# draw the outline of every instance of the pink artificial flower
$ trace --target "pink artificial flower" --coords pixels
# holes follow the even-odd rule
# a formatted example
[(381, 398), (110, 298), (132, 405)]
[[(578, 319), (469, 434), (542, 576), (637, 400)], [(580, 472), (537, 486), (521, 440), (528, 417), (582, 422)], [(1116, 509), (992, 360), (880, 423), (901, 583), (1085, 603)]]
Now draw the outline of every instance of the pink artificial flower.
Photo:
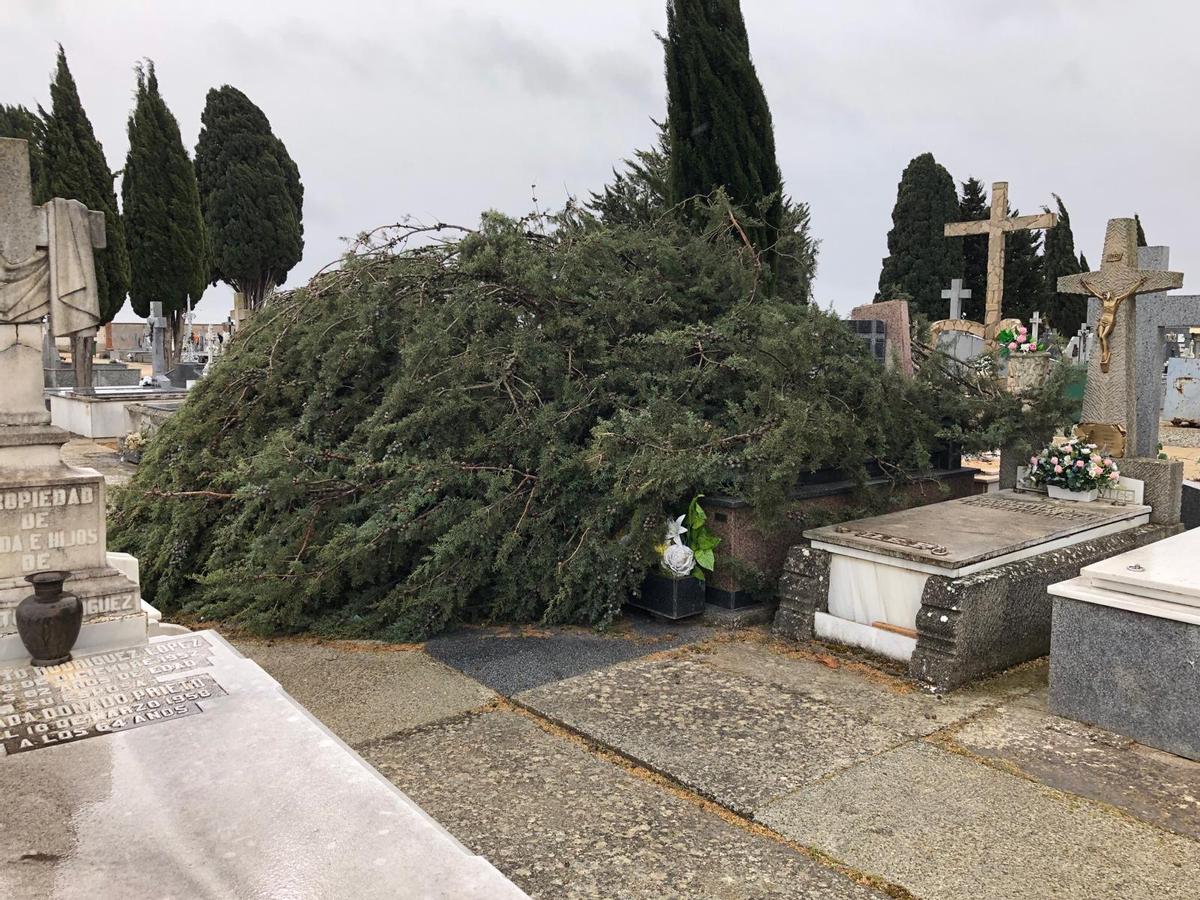
[(1025, 325), (1021, 324), (1022, 325), (1018, 325), (1018, 332), (1022, 334), (1027, 333), (1028, 329)]
[(1059, 462), (1059, 458), (1056, 456), (1050, 458), (1050, 463), (1056, 466)]
[(1035, 456), (1031, 457), (1030, 462), (1031, 466), (1037, 466), (1038, 464), (1038, 456)]
[(1085, 461), (1081, 459), (1075, 462), (1075, 468), (1083, 468), (1085, 465)]
[(1103, 464), (1106, 466), (1112, 466), (1113, 462), (1111, 458), (1107, 457), (1103, 459)]
[(1055, 465), (1054, 468), (1054, 473), (1057, 474), (1062, 474), (1063, 470), (1062, 466), (1060, 465)]
[(1017, 350), (1019, 345), (1014, 341), (1009, 343), (1008, 348), (1011, 350)]
[(1089, 474), (1094, 478), (1098, 478), (1102, 474), (1102, 470), (1099, 466), (1094, 466), (1089, 470)]

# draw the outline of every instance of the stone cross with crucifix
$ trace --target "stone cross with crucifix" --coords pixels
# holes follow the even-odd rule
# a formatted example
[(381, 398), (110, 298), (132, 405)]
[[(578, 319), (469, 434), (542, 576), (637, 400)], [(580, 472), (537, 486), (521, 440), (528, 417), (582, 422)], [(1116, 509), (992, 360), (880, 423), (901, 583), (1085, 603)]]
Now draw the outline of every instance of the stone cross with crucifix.
[(988, 234), (988, 252), (984, 338), (990, 342), (994, 341), (1002, 320), (1002, 304), (1005, 252), (1005, 234), (1010, 231), (1051, 228), (1057, 224), (1057, 215), (1049, 212), (1034, 215), (1014, 217), (1008, 215), (1008, 182), (994, 182), (992, 188), (990, 218), (985, 220), (951, 223), (944, 225), (944, 236), (949, 237), (960, 237), (979, 234)]
[(973, 292), (969, 289), (964, 289), (962, 279), (956, 278), (951, 280), (951, 287), (941, 292), (942, 299), (950, 300), (950, 308), (949, 319), (958, 320), (962, 318), (962, 299), (971, 299)]
[(1079, 432), (1117, 456), (1153, 456), (1158, 448), (1139, 446), (1137, 425), (1136, 300), (1138, 294), (1154, 293), (1182, 287), (1183, 273), (1138, 269), (1137, 229), (1135, 219), (1109, 219), (1106, 231), (1102, 263), (1099, 271), (1066, 276), (1057, 280), (1058, 293), (1084, 294), (1097, 298), (1102, 304), (1096, 327), (1098, 350), (1090, 359)]
[(43, 401), (42, 319), (49, 314), (55, 336), (93, 335), (99, 321), (99, 301), (92, 249), (105, 247), (104, 216), (73, 200), (54, 199), (41, 206), (33, 206), (27, 141), (0, 137), (0, 382), (5, 386), (0, 398), (0, 425), (46, 425), (50, 420)]

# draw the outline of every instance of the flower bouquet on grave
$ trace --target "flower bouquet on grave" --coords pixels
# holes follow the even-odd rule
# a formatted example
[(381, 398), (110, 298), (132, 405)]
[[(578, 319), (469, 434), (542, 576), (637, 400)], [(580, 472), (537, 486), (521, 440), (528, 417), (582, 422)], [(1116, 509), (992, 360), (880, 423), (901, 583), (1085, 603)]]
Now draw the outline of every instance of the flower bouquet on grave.
[(715, 564), (715, 548), (721, 541), (707, 526), (707, 517), (699, 501), (703, 495), (697, 495), (691, 500), (686, 513), (669, 522), (663, 543), (656, 547), (659, 557), (658, 570), (648, 574), (642, 585), (641, 607), (667, 618), (677, 619), (703, 612), (705, 598), (705, 571), (711, 572)]
[(1096, 444), (1084, 443), (1075, 437), (1051, 445), (1030, 459), (1029, 479), (1035, 484), (1046, 486), (1051, 498), (1087, 502), (1095, 500), (1100, 489), (1115, 485), (1120, 477), (1120, 473), (1114, 460), (1100, 453)]
[(1007, 359), (1014, 354), (1023, 354), (1046, 351), (1049, 345), (1043, 340), (1035, 341), (1030, 337), (1027, 326), (1018, 322), (1014, 327), (1003, 329), (997, 333), (996, 338), (1001, 358)]

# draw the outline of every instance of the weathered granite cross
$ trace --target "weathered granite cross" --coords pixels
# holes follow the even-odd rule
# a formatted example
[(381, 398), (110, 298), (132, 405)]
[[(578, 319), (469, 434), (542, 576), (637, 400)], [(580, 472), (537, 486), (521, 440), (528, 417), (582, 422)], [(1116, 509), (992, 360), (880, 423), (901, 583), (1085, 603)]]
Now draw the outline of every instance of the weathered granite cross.
[(1004, 273), (1005, 247), (1005, 234), (1010, 231), (1051, 228), (1057, 224), (1057, 214), (1047, 212), (1034, 215), (1013, 217), (1008, 215), (1008, 182), (994, 182), (992, 188), (990, 218), (985, 220), (951, 223), (944, 225), (944, 236), (949, 237), (960, 237), (979, 234), (988, 234), (988, 252), (984, 336), (989, 342), (994, 341), (996, 334), (1000, 330)]
[(1098, 352), (1091, 356), (1079, 430), (1099, 444), (1106, 444), (1115, 456), (1153, 456), (1157, 447), (1141, 446), (1148, 430), (1138, 428), (1138, 408), (1137, 321), (1136, 298), (1138, 294), (1153, 293), (1182, 287), (1183, 273), (1138, 268), (1135, 219), (1109, 219), (1106, 231), (1102, 264), (1099, 271), (1061, 277), (1056, 285), (1059, 293), (1086, 294), (1099, 300), (1101, 305), (1096, 325)]
[(1040, 311), (1035, 311), (1030, 318), (1032, 342), (1036, 348), (1039, 335), (1039, 327), (1043, 320), (1040, 315)]
[(42, 318), (50, 314), (55, 336), (94, 333), (99, 314), (92, 249), (105, 247), (104, 214), (88, 210), (78, 201), (55, 199), (39, 207), (33, 206), (27, 141), (0, 137), (0, 383), (5, 386), (0, 398), (0, 425), (45, 425), (49, 420), (43, 401)]
[(962, 319), (962, 299), (971, 299), (973, 292), (969, 289), (964, 289), (962, 279), (956, 278), (951, 280), (951, 287), (941, 292), (942, 299), (950, 300), (950, 311), (949, 318), (953, 320)]

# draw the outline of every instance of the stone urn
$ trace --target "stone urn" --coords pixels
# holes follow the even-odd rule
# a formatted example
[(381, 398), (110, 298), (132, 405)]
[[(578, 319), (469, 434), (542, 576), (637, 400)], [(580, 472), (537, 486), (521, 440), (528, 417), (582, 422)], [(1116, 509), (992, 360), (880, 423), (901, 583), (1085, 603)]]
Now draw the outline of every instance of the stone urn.
[(44, 571), (27, 576), (25, 580), (33, 586), (34, 593), (21, 601), (16, 610), (16, 625), (23, 644), (32, 656), (31, 665), (38, 667), (56, 666), (71, 660), (71, 649), (78, 637), (82, 623), (83, 609), (82, 603), (76, 595), (63, 591), (63, 583), (72, 574), (64, 571)]
[(1046, 352), (1031, 352), (1029, 353), (1012, 353), (1007, 360), (1007, 375), (1006, 387), (1009, 392), (1018, 395), (1035, 391), (1041, 388), (1048, 378), (1052, 361), (1050, 354)]

